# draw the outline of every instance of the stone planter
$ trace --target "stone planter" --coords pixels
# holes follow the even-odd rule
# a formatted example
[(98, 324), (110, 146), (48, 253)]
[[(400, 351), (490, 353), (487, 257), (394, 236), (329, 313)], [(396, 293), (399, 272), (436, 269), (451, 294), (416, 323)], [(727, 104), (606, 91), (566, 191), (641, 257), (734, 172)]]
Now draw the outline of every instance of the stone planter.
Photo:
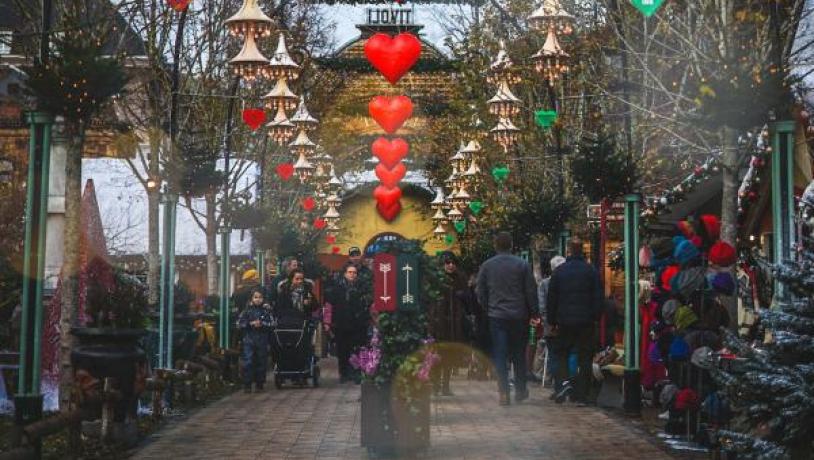
[(390, 384), (381, 386), (365, 381), (361, 386), (361, 445), (377, 456), (410, 456), (429, 447), (430, 392), (428, 385), (422, 388), (411, 402), (398, 395)]

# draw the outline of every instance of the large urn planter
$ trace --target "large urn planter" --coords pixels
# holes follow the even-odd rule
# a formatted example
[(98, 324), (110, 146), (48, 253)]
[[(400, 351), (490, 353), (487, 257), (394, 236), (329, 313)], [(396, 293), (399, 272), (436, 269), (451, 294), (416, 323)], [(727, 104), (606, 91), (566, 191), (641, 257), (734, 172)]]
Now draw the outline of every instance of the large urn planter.
[(410, 456), (429, 447), (430, 391), (428, 385), (412, 393), (412, 399), (408, 401), (390, 384), (378, 385), (371, 382), (363, 382), (361, 386), (361, 445), (367, 448), (370, 453), (376, 456)]
[[(102, 390), (106, 377), (110, 379), (114, 389), (118, 390), (122, 397), (113, 406), (111, 437), (116, 441), (128, 444), (136, 442), (136, 422), (139, 394), (143, 389), (147, 373), (145, 352), (140, 345), (140, 341), (147, 331), (142, 329), (107, 328), (73, 328), (71, 333), (78, 338), (79, 343), (70, 354), (75, 376), (81, 391), (87, 393)], [(102, 406), (98, 403), (91, 407), (101, 417)]]

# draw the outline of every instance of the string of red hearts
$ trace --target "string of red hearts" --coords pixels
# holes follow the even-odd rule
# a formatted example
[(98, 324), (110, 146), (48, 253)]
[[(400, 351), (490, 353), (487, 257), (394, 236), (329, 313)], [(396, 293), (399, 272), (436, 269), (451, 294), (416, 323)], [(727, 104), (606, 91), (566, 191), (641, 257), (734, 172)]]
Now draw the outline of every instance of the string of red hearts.
[[(387, 137), (381, 136), (374, 141), (371, 147), (372, 152), (379, 160), (375, 173), (380, 182), (372, 194), (377, 202), (376, 209), (380, 216), (389, 222), (395, 219), (401, 211), (401, 200), (402, 192), (398, 184), (408, 171), (402, 160), (409, 152), (409, 143), (400, 137)], [(415, 35), (408, 33), (401, 33), (393, 37), (383, 33), (376, 33), (366, 41), (364, 48), (365, 55), (369, 62), (394, 86), (416, 63), (421, 53), (421, 42)], [(413, 104), (410, 98), (404, 95), (394, 96), (374, 96), (368, 106), (370, 115), (388, 135), (394, 135), (413, 114)]]

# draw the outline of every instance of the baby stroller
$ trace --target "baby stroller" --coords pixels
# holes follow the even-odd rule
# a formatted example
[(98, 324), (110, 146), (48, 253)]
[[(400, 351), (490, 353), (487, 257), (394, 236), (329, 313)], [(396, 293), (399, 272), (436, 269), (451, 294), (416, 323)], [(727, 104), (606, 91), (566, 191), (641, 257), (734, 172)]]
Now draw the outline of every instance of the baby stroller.
[(274, 371), (274, 381), (276, 388), (280, 389), (287, 380), (301, 387), (307, 385), (307, 380), (311, 379), (313, 387), (318, 387), (319, 383), (320, 371), (314, 351), (315, 329), (304, 313), (296, 309), (289, 308), (275, 310), (274, 314), (277, 324), (272, 333), (271, 350), (275, 364)]

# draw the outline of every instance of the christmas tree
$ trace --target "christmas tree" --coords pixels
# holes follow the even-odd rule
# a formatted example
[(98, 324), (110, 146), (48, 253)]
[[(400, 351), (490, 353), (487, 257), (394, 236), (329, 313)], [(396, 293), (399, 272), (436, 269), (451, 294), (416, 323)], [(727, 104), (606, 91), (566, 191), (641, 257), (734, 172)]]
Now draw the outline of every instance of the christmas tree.
[[(738, 414), (731, 430), (721, 431), (719, 436), (724, 447), (738, 452), (740, 458), (779, 459), (811, 459), (814, 452), (814, 249), (808, 239), (800, 244), (800, 256), (798, 261), (783, 261), (772, 268), (775, 279), (786, 285), (789, 292), (787, 299), (777, 300), (777, 308), (760, 312), (759, 323), (762, 334), (753, 341), (730, 334), (727, 339), (727, 346), (739, 357), (732, 366), (716, 372), (715, 376), (737, 410)], [(804, 196), (801, 206), (805, 214), (814, 208), (814, 201), (808, 202)]]

